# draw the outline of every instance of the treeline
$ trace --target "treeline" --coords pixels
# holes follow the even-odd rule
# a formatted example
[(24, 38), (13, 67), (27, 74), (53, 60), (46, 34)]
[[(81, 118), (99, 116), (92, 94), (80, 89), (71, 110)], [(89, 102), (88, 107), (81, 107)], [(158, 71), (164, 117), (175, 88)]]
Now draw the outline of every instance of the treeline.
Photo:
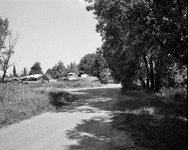
[[(67, 77), (68, 73), (72, 72), (79, 76), (79, 75), (84, 74), (86, 74), (90, 76), (95, 76), (99, 78), (101, 77), (101, 74), (107, 73), (107, 76), (109, 72), (108, 67), (105, 60), (103, 56), (102, 57), (101, 49), (97, 49), (96, 53), (87, 54), (81, 58), (81, 59), (78, 65), (74, 62), (72, 62), (66, 66), (64, 64), (62, 61), (60, 61), (51, 68), (47, 69), (47, 71), (45, 72), (43, 72), (42, 67), (40, 62), (35, 62), (31, 67), (29, 71), (28, 70), (26, 67), (24, 67), (20, 75), (20, 77), (36, 74), (45, 74), (49, 75), (54, 79), (60, 79), (66, 77)], [(13, 73), (9, 75), (11, 76), (9, 77), (19, 77), (19, 76), (16, 71), (16, 67), (14, 65), (13, 67)]]
[(55, 79), (59, 79), (65, 77), (67, 77), (68, 73), (73, 72), (79, 76), (82, 74), (86, 74), (90, 76), (94, 76), (99, 78), (100, 79), (102, 83), (108, 83), (108, 76), (109, 72), (108, 67), (106, 61), (103, 56), (102, 53), (101, 49), (97, 48), (96, 53), (87, 54), (81, 58), (80, 62), (77, 65), (75, 62), (71, 62), (69, 66), (68, 64), (66, 68), (64, 64), (62, 61), (60, 61), (53, 67), (48, 69), (45, 74), (47, 74), (51, 76), (51, 77)]
[(164, 0), (166, 1), (153, 0), (87, 0), (90, 5), (87, 8), (88, 11), (92, 11), (98, 22), (96, 26), (96, 31), (100, 33), (102, 37), (103, 44), (101, 47), (101, 52), (103, 55), (116, 80), (121, 81), (124, 90), (131, 90), (137, 88), (139, 82), (141, 85), (142, 89), (153, 90), (158, 91), (161, 87), (187, 86), (187, 49), (188, 45), (187, 26), (187, 1), (183, 0)]

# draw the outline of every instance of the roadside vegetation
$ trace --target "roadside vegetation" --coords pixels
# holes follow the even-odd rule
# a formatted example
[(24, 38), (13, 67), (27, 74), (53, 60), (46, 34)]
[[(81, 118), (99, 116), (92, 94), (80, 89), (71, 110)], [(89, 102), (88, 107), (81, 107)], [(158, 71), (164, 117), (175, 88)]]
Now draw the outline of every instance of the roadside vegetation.
[(40, 84), (23, 84), (18, 82), (6, 83), (1, 83), (0, 86), (0, 128), (11, 124), (34, 116), (44, 112), (50, 111), (54, 111), (60, 107), (67, 105), (73, 101), (77, 100), (76, 96), (70, 94), (64, 91), (64, 89), (71, 88), (77, 88), (88, 87), (101, 86), (101, 84), (97, 82), (83, 81), (74, 81), (70, 82), (66, 81), (68, 82), (63, 82), (51, 83), (42, 85)]
[(45, 87), (49, 87), (64, 88), (79, 88), (94, 87), (99, 87), (103, 85), (98, 81), (90, 82), (92, 81), (84, 80), (80, 80), (78, 81), (66, 81), (54, 83), (50, 83), (43, 86)]

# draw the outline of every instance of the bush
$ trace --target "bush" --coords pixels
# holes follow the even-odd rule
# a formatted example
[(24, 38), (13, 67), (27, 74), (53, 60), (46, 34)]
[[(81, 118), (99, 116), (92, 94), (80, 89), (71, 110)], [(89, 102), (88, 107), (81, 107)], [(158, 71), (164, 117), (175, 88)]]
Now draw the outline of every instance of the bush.
[(187, 89), (183, 88), (174, 88), (170, 87), (172, 88), (167, 88), (163, 87), (161, 90), (162, 95), (176, 101), (181, 101), (187, 99)]
[(187, 89), (183, 88), (162, 88), (161, 91), (162, 95), (168, 99), (166, 99), (167, 103), (175, 104), (173, 105), (176, 107), (172, 108), (175, 112), (176, 116), (177, 114), (183, 117), (187, 118)]
[(106, 69), (103, 69), (101, 73), (99, 75), (99, 79), (102, 84), (108, 84), (109, 77), (108, 72)]

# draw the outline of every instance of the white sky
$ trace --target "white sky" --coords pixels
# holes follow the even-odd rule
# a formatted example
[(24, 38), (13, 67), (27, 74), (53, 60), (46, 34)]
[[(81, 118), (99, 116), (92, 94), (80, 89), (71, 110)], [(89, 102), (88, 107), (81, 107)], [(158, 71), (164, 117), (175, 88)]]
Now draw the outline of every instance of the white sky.
[[(8, 18), (9, 22), (9, 28), (13, 33), (14, 35), (19, 34), (19, 40), (15, 48), (15, 52), (10, 62), (16, 62), (16, 70), (18, 74), (22, 71), (25, 66), (28, 70), (28, 72), (33, 64), (38, 61), (41, 63), (42, 68), (44, 73), (49, 68), (51, 68), (61, 60), (66, 65), (74, 61), (78, 64), (81, 58), (86, 54), (95, 52), (97, 47), (101, 47), (101, 38), (95, 30), (95, 26), (97, 22), (91, 12), (87, 12), (85, 8), (86, 4), (83, 0), (0, 0), (0, 17), (4, 19)], [(12, 73), (12, 66), (9, 70), (9, 73)]]

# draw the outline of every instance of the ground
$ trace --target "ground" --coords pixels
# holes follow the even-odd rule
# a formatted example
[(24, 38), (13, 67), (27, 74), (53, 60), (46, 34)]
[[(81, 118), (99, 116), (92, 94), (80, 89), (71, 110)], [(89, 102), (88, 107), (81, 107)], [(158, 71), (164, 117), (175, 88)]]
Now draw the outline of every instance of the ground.
[[(185, 129), (186, 124), (185, 121), (177, 122), (182, 127), (175, 126), (177, 130), (173, 135), (172, 129), (174, 132), (173, 124), (175, 120), (166, 124), (161, 120), (162, 116), (158, 116), (153, 102), (147, 103), (151, 99), (146, 95), (137, 95), (135, 94), (127, 96), (122, 96), (120, 93), (120, 85), (109, 85), (101, 88), (79, 89), (66, 90), (79, 98), (70, 105), (58, 108), (55, 112), (49, 112), (22, 122), (9, 126), (0, 130), (0, 150), (151, 150), (155, 149), (156, 150), (180, 149), (184, 150), (188, 147), (184, 146), (187, 136), (183, 133), (178, 131), (181, 129)], [(181, 140), (174, 142), (172, 137), (181, 139)], [(163, 105), (156, 101), (155, 102), (159, 105)], [(165, 134), (169, 131), (171, 135)], [(136, 95), (137, 99), (134, 99)], [(144, 102), (142, 99), (144, 96)]]

